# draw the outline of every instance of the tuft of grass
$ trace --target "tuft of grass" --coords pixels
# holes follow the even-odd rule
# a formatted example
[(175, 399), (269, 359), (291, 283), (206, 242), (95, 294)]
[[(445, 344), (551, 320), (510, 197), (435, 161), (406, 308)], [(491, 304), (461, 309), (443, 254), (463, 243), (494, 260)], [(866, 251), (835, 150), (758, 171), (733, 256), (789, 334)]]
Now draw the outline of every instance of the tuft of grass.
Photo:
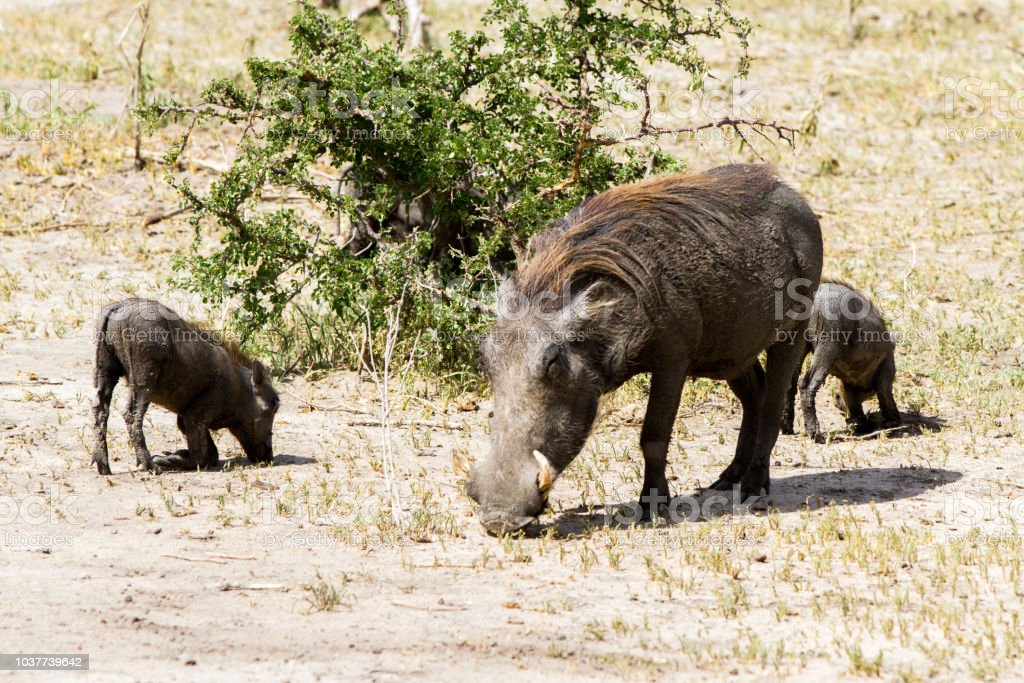
[(311, 612), (323, 612), (333, 610), (342, 603), (342, 593), (332, 584), (323, 578), (318, 570), (314, 580), (301, 586), (307, 593), (306, 600)]

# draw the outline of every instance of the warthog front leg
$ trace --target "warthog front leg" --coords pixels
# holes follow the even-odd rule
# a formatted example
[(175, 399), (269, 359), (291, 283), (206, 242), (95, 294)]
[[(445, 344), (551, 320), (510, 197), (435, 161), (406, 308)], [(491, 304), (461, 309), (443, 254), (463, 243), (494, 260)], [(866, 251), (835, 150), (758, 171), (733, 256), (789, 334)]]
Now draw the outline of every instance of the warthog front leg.
[(730, 490), (739, 482), (749, 466), (756, 446), (761, 413), (764, 401), (765, 385), (765, 373), (759, 361), (755, 361), (753, 365), (742, 375), (728, 382), (729, 386), (741, 403), (743, 411), (740, 431), (733, 460), (719, 478), (709, 488), (722, 491)]
[(642, 429), (640, 441), (645, 463), (643, 484), (640, 497), (641, 521), (647, 521), (667, 510), (671, 494), (665, 473), (668, 449), (687, 371), (686, 363), (669, 369), (658, 370), (652, 373), (650, 395)]
[(894, 358), (890, 353), (876, 372), (874, 386), (878, 399), (880, 408), (884, 421), (883, 427), (888, 428), (901, 425), (901, 416), (893, 396), (893, 384), (896, 372)]
[(800, 382), (801, 403), (803, 414), (805, 431), (816, 441), (820, 443), (824, 441), (816, 414), (816, 399), (817, 393), (827, 377), (838, 356), (838, 346), (830, 344), (823, 344), (816, 349), (809, 369)]
[(862, 403), (866, 399), (865, 390), (843, 381), (840, 390), (837, 405), (843, 412), (847, 425), (853, 428), (856, 433), (870, 431), (870, 423), (864, 412)]
[(155, 460), (161, 468), (183, 470), (189, 471), (214, 469), (217, 465), (219, 460), (219, 452), (206, 424), (193, 418), (183, 416), (179, 416), (178, 421), (179, 428), (186, 438), (187, 448), (168, 455), (158, 456)]

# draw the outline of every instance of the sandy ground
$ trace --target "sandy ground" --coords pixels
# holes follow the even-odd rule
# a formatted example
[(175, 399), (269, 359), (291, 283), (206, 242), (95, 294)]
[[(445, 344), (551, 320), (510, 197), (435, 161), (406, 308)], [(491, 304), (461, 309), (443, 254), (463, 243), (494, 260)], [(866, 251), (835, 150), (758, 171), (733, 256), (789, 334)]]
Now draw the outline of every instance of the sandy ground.
[[(897, 295), (881, 302), (898, 327), (918, 334), (898, 351), (897, 399), (911, 424), (902, 431), (862, 440), (839, 434), (840, 416), (822, 391), (818, 411), (833, 440), (819, 446), (800, 436), (782, 436), (773, 457), (773, 493), (768, 513), (717, 514), (660, 528), (619, 524), (615, 515), (638, 494), (642, 463), (637, 441), (645, 403), (639, 385), (619, 393), (579, 459), (557, 484), (536, 538), (485, 537), (449, 463), (453, 454), (482, 457), (487, 447), (488, 396), (449, 397), (423, 381), (399, 390), (394, 440), (400, 525), (395, 523), (384, 486), (376, 386), (365, 377), (342, 371), (281, 378), (274, 468), (250, 468), (230, 435), (217, 436), (226, 471), (153, 475), (137, 471), (119, 412), (125, 389), (117, 390), (109, 428), (114, 476), (100, 478), (91, 465), (92, 323), (101, 305), (133, 292), (158, 297), (187, 315), (217, 315), (166, 282), (173, 254), (188, 245), (189, 228), (177, 218), (143, 230), (140, 217), (175, 206), (158, 169), (135, 174), (124, 154), (125, 137), (110, 138), (124, 86), (113, 77), (82, 85), (102, 133), (83, 125), (72, 144), (0, 143), (0, 652), (88, 653), (98, 680), (440, 680), (819, 680), (866, 677), (900, 680), (1024, 680), (1024, 556), (1019, 528), (1024, 524), (1021, 294), (1024, 278), (1020, 232), (1024, 175), (1016, 143), (950, 142), (942, 108), (941, 74), (989, 74), (975, 47), (996, 50), (1012, 75), (1020, 69), (1005, 50), (1021, 20), (999, 3), (939, 10), (907, 2), (857, 12), (866, 36), (857, 46), (836, 47), (846, 28), (826, 29), (834, 12), (795, 2), (766, 13), (754, 48), (763, 106), (785, 120), (800, 120), (820, 92), (818, 137), (779, 159), (780, 172), (808, 195), (823, 221), (830, 272)], [(739, 405), (720, 387), (695, 382), (687, 388), (669, 457), (675, 492), (687, 495), (713, 480), (731, 457), (740, 419)], [(147, 438), (154, 453), (183, 446), (171, 415), (154, 407), (146, 421)], [(680, 146), (695, 169), (735, 158), (714, 141)], [(22, 89), (47, 83), (39, 70), (0, 75), (0, 87)], [(199, 137), (192, 154), (222, 161), (221, 141)], [(118, 6), (109, 24), (120, 31), (129, 10)], [(4, 14), (0, 20), (35, 26), (36, 18)]]
[[(548, 678), (618, 679), (668, 673), (674, 678), (706, 678), (700, 664), (740, 677), (762, 677), (766, 669), (812, 681), (847, 669), (847, 657), (834, 643), (843, 625), (817, 615), (817, 601), (835, 591), (852, 590), (869, 610), (878, 597), (873, 572), (892, 573), (895, 585), (914, 586), (915, 575), (935, 562), (928, 549), (978, 525), (1009, 532), (1007, 510), (987, 510), (986, 520), (971, 518), (968, 493), (982, 490), (988, 505), (1023, 491), (1007, 474), (1024, 468), (1024, 453), (1009, 432), (982, 437), (954, 420), (944, 431), (890, 439), (811, 445), (803, 437), (782, 437), (775, 455), (773, 513), (692, 522), (663, 529), (604, 527), (605, 515), (633, 498), (638, 464), (635, 420), (643, 405), (624, 402), (604, 422), (574, 474), (559, 484), (540, 539), (502, 542), (482, 535), (448, 465), (452, 449), (482, 451), (488, 402), (429, 414), (413, 401), (398, 419), (453, 426), (402, 428), (396, 440), (406, 514), (429, 518), (414, 539), (389, 532), (371, 426), (375, 387), (352, 374), (339, 373), (312, 383), (296, 377), (281, 382), (285, 402), (274, 433), (278, 452), (274, 468), (250, 469), (228, 435), (219, 437), (223, 457), (239, 466), (227, 472), (152, 475), (136, 471), (116, 409), (110, 423), (114, 476), (101, 479), (88, 464), (91, 352), (86, 323), (57, 337), (42, 313), (62, 308), (69, 284), (131, 272), (119, 258), (95, 253), (90, 238), (68, 230), (41, 240), (5, 237), (4, 265), (21, 273), (59, 263), (65, 285), (14, 294), (4, 309), (3, 366), (0, 372), (3, 499), (0, 562), (5, 651), (89, 652), (94, 675), (111, 680), (221, 679), (225, 675), (297, 680), (338, 677), (364, 680), (518, 678), (542, 668)], [(737, 408), (711, 403), (684, 407), (673, 458), (679, 492), (710, 481), (729, 457), (738, 425)], [(1019, 599), (1020, 581), (991, 568), (974, 599), (991, 607)], [(180, 446), (171, 415), (154, 408), (146, 425), (153, 451)], [(863, 558), (842, 556), (843, 534), (848, 525), (863, 535)], [(321, 583), (339, 591), (335, 608), (317, 612), (312, 586)], [(730, 653), (744, 643), (765, 650), (751, 659)], [(37, 313), (41, 324), (29, 333), (21, 322)], [(794, 572), (800, 580), (783, 584), (779, 572)], [(836, 428), (835, 410), (822, 411)]]

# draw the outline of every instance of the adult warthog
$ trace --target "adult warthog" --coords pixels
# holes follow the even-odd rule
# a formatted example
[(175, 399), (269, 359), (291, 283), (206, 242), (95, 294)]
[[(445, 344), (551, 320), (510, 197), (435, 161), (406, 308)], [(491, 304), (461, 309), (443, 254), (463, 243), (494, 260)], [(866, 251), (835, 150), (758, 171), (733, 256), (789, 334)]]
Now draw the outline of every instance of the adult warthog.
[[(497, 322), (482, 345), (483, 362), (494, 392), (490, 456), (470, 472), (466, 489), (479, 506), (478, 516), (486, 529), (494, 533), (524, 528), (543, 511), (553, 482), (581, 451), (594, 422), (600, 397), (639, 373), (651, 373), (651, 389), (640, 440), (646, 466), (640, 503), (645, 519), (664, 510), (671, 496), (665, 473), (667, 449), (686, 377), (725, 379), (742, 404), (743, 416), (734, 459), (710, 488), (727, 491), (738, 484), (744, 501), (769, 492), (769, 457), (777, 438), (788, 386), (804, 353), (803, 332), (822, 268), (822, 239), (818, 219), (802, 197), (778, 179), (769, 165), (730, 165), (695, 175), (660, 177), (610, 189), (589, 200), (532, 240), (525, 264), (501, 286)], [(757, 357), (766, 351), (766, 370)]]
[[(212, 468), (218, 464), (218, 452), (209, 430), (226, 428), (236, 437), (251, 462), (272, 463), (272, 426), (280, 400), (263, 365), (246, 357), (237, 346), (180, 318), (174, 311), (156, 301), (132, 298), (104, 307), (97, 326), (94, 419), (95, 441), (93, 460), (100, 474), (110, 474), (107, 440), (107, 425), (112, 394), (120, 378), (125, 376), (130, 392), (124, 415), (137, 464), (147, 470)], [(188, 448), (167, 456), (151, 457), (143, 432), (143, 420), (151, 401), (177, 414), (178, 429), (185, 435)]]

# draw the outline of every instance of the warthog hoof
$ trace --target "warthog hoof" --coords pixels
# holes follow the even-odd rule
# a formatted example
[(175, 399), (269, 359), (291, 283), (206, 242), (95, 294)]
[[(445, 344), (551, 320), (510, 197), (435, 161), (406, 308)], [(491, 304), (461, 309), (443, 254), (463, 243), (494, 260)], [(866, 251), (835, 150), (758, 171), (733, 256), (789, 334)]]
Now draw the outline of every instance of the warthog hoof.
[(752, 511), (766, 511), (768, 508), (768, 493), (767, 489), (763, 488), (756, 493), (750, 493), (742, 492), (740, 505)]
[(860, 435), (867, 434), (875, 430), (875, 424), (865, 417), (860, 417), (856, 418), (849, 418), (847, 421), (847, 425), (855, 435)]
[(730, 491), (736, 487), (739, 482), (734, 482), (720, 477), (706, 489), (708, 490), (721, 491)]
[(794, 415), (788, 411), (783, 414), (780, 424), (780, 433), (788, 435), (792, 435), (795, 433), (794, 428)]
[(96, 464), (98, 473), (105, 476), (113, 474), (108, 461), (106, 461), (94, 458), (93, 461)]
[[(654, 521), (656, 517), (665, 519), (669, 518), (669, 507), (667, 503), (660, 503), (653, 507), (641, 500), (638, 504), (640, 511), (639, 519), (636, 523), (649, 523)], [(652, 513), (655, 507), (657, 508), (657, 514)]]

